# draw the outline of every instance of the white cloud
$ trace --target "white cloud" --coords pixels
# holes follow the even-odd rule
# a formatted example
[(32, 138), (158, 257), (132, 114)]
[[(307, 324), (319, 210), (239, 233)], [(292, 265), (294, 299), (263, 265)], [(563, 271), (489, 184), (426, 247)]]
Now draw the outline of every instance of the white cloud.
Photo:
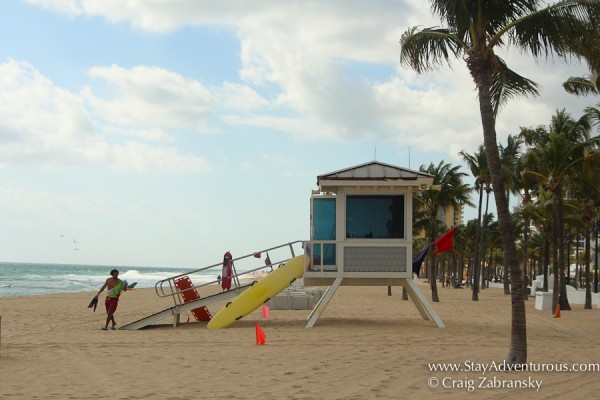
[[(273, 109), (280, 114), (276, 119), (282, 121), (281, 113), (295, 135), (315, 136), (346, 140), (381, 134), (382, 128), (378, 125), (379, 113), (370, 82), (343, 75), (347, 62), (397, 64), (399, 48), (398, 40), (406, 24), (401, 20), (412, 14), (409, 3), (391, 3), (387, 1), (358, 2), (352, 3), (345, 1), (306, 3), (299, 1), (284, 2), (272, 1), (251, 2), (233, 1), (227, 3), (206, 1), (180, 1), (174, 6), (172, 2), (92, 1), (80, 1), (73, 3), (44, 0), (29, 0), (30, 3), (72, 15), (84, 15), (101, 16), (113, 22), (128, 22), (138, 28), (152, 32), (165, 32), (186, 25), (232, 26), (240, 40), (242, 68), (239, 74), (248, 84), (259, 88), (264, 84), (274, 85), (280, 90)], [(237, 86), (234, 91), (248, 95), (243, 100), (244, 106), (240, 108), (240, 97), (229, 96), (232, 84), (225, 84), (221, 90), (227, 97), (224, 104), (243, 112), (264, 106), (266, 100), (248, 87)], [(124, 121), (132, 119), (135, 115), (118, 115), (124, 108), (119, 100), (104, 106), (97, 104), (98, 108)], [(249, 122), (273, 118), (272, 114), (243, 119)], [(114, 71), (114, 75), (106, 78), (119, 85), (126, 84), (114, 76), (124, 71)], [(142, 108), (139, 99), (124, 98), (133, 101), (135, 112)], [(317, 128), (302, 133), (291, 125)]]
[[(201, 84), (186, 93), (197, 108), (178, 110), (184, 117), (180, 123), (198, 130), (209, 129), (201, 117), (192, 125), (193, 116), (205, 116), (213, 112), (217, 101), (228, 110), (222, 119), (229, 123), (276, 129), (292, 134), (295, 140), (309, 139), (351, 140), (377, 138), (417, 146), (424, 149), (444, 151), (454, 158), (456, 149), (475, 149), (482, 141), (476, 91), (461, 59), (454, 63), (455, 69), (419, 76), (405, 68), (398, 68), (399, 38), (406, 28), (413, 25), (432, 26), (440, 24), (431, 14), (428, 2), (408, 0), (402, 2), (376, 1), (337, 1), (317, 2), (264, 0), (259, 2), (237, 1), (196, 1), (192, 0), (143, 2), (116, 0), (94, 1), (28, 0), (29, 3), (71, 15), (99, 16), (113, 22), (128, 23), (143, 31), (163, 33), (179, 29), (184, 26), (207, 26), (231, 29), (240, 40), (241, 78), (247, 85), (228, 82), (212, 90), (214, 99)], [(116, 98), (94, 102), (99, 111), (124, 124), (140, 124), (147, 117), (159, 127), (174, 109), (156, 110), (153, 103), (146, 103), (160, 90), (175, 94), (185, 79), (167, 71), (112, 67), (93, 71), (119, 89)], [(573, 68), (547, 67), (533, 64), (528, 57), (515, 53), (514, 49), (502, 56), (520, 73), (543, 84), (543, 96), (535, 100), (518, 100), (503, 110), (498, 120), (499, 140), (534, 121), (544, 123), (561, 103), (577, 109), (582, 103), (563, 93), (559, 86)], [(378, 75), (377, 80), (368, 77), (370, 67), (387, 67), (391, 71), (388, 77)], [(164, 77), (171, 84), (161, 85), (144, 77), (153, 75)], [(266, 98), (262, 93), (265, 88), (276, 97)], [(353, 66), (361, 70), (357, 77), (351, 73)], [(140, 90), (140, 86), (151, 88), (148, 94)]]
[[(118, 111), (119, 106), (128, 109), (122, 99), (114, 103), (92, 98), (89, 88), (83, 96), (71, 93), (56, 86), (28, 63), (9, 60), (0, 65), (0, 101), (4, 105), (0, 109), (0, 165), (17, 164), (58, 167), (68, 165), (106, 166), (126, 171), (146, 172), (150, 171), (169, 172), (202, 173), (212, 169), (204, 159), (191, 155), (180, 154), (174, 147), (154, 147), (146, 144), (131, 142), (125, 145), (120, 144), (119, 138), (114, 136), (114, 124), (126, 121), (136, 122), (135, 118), (126, 116), (127, 112)], [(173, 93), (166, 94), (161, 98), (154, 97), (154, 103), (141, 101), (135, 102), (141, 88), (133, 86), (126, 96), (131, 99), (131, 108), (137, 109), (137, 115), (147, 113), (146, 120), (150, 119), (152, 111), (155, 121), (160, 121), (162, 128), (174, 128), (189, 127), (191, 117), (197, 109), (203, 109), (190, 100), (182, 107), (171, 105), (165, 100), (167, 111), (159, 112), (159, 105)], [(136, 136), (153, 141), (173, 141), (170, 137), (139, 119)], [(204, 92), (193, 83), (189, 85), (197, 95)], [(99, 114), (108, 118), (108, 124), (93, 117)], [(90, 97), (95, 100), (86, 104)], [(146, 91), (147, 98), (153, 99)], [(185, 98), (187, 93), (179, 93)], [(169, 117), (173, 121), (168, 124)]]
[(179, 154), (176, 148), (167, 148), (150, 146), (142, 143), (131, 142), (124, 146), (114, 147), (111, 152), (114, 158), (114, 165), (118, 168), (125, 171), (134, 170), (140, 172), (144, 172), (150, 170), (164, 172), (176, 172), (201, 173), (210, 171), (212, 168), (208, 162), (201, 158)]
[[(8, 60), (0, 66), (0, 101), (3, 105), (0, 109), (0, 154), (3, 161), (14, 160), (25, 163), (34, 163), (37, 155), (69, 151), (73, 142), (85, 140), (94, 134), (93, 124), (81, 98), (53, 85), (51, 81), (44, 77), (30, 63)], [(42, 156), (38, 161), (44, 160)]]
[(90, 95), (88, 99), (99, 114), (109, 121), (127, 126), (161, 127), (194, 129), (198, 131), (207, 131), (206, 122), (213, 109), (215, 100), (211, 93), (197, 81), (187, 80), (180, 75), (161, 68), (141, 66), (128, 69), (115, 65), (108, 67), (95, 67), (91, 69), (90, 74), (93, 78), (100, 78), (106, 81), (109, 86), (115, 89), (114, 98), (106, 100)]
[(259, 94), (253, 89), (246, 85), (230, 82), (224, 82), (221, 88), (216, 89), (217, 95), (218, 95), (223, 106), (229, 109), (239, 112), (248, 112), (269, 106), (270, 102)]

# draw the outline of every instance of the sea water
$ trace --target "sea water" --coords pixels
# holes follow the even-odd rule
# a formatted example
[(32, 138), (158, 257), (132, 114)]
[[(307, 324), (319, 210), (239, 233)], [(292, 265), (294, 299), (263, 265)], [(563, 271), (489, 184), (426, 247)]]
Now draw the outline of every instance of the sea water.
[[(76, 292), (91, 292), (98, 291), (110, 275), (111, 269), (119, 269), (119, 279), (126, 280), (130, 283), (137, 282), (137, 288), (147, 288), (154, 287), (157, 281), (185, 273), (193, 269), (180, 269), (164, 267), (139, 267), (92, 265), (52, 264), (14, 263), (0, 262), (0, 297)], [(208, 272), (194, 274), (194, 284), (206, 283), (215, 280), (215, 273)]]

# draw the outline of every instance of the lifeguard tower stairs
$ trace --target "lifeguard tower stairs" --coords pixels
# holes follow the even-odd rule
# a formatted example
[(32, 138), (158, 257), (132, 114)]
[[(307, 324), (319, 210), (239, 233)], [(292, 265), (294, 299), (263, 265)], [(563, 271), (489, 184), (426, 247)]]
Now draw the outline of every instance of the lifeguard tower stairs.
[[(254, 276), (259, 271), (270, 270), (296, 256), (304, 253), (303, 246), (303, 241), (294, 241), (235, 258), (233, 260), (232, 289), (221, 292), (220, 280), (216, 278), (209, 282), (193, 285), (194, 277), (218, 276), (221, 274), (222, 262), (174, 276), (158, 281), (155, 285), (155, 290), (158, 297), (163, 298), (172, 298), (173, 305), (160, 311), (125, 325), (119, 328), (125, 330), (137, 330), (160, 322), (168, 318), (173, 318), (173, 326), (176, 327), (180, 322), (181, 315), (190, 311), (196, 321), (209, 321), (212, 316), (207, 307), (211, 304), (232, 299), (250, 287), (255, 283)], [(249, 265), (256, 264), (256, 260), (262, 258), (265, 254), (265, 259), (259, 267), (246, 269), (238, 273), (241, 264)], [(210, 293), (202, 298), (198, 292)]]

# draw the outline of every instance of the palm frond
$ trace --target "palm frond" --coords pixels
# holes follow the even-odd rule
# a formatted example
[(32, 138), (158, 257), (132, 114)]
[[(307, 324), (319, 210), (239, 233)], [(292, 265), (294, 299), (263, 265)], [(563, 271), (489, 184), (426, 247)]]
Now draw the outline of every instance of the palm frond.
[(423, 73), (437, 68), (444, 64), (449, 64), (450, 53), (455, 57), (462, 53), (464, 45), (459, 38), (447, 29), (439, 28), (425, 28), (419, 32), (419, 27), (412, 27), (404, 32), (400, 40), (401, 47), (400, 58), (400, 63), (409, 66), (418, 73)]
[(585, 113), (589, 116), (590, 121), (592, 121), (594, 126), (597, 126), (600, 130), (600, 104), (596, 107), (588, 107), (585, 109)]
[[(594, 31), (596, 23), (594, 15), (598, 15), (600, 11), (600, 0), (563, 0), (514, 21), (498, 32), (491, 42), (492, 44), (500, 38), (503, 34), (508, 32), (511, 43), (530, 52), (536, 58), (553, 54), (565, 58), (571, 55), (577, 58), (582, 56), (579, 52), (584, 46), (597, 48), (600, 39)], [(586, 43), (581, 42), (585, 37)]]
[(531, 95), (535, 96), (539, 95), (538, 84), (526, 78), (511, 70), (501, 58), (496, 56), (498, 63), (498, 67), (493, 75), (492, 80), (491, 92), (494, 115), (498, 114), (499, 109), (511, 99), (518, 96), (524, 96)]
[(430, 2), (431, 4), (431, 9), (433, 14), (438, 16), (446, 25), (456, 30), (456, 35), (464, 40), (468, 35), (471, 23), (471, 19), (473, 12), (472, 10), (473, 6), (462, 0), (435, 0)]
[(487, 1), (485, 2), (477, 1), (451, 0), (430, 0), (432, 14), (436, 15), (449, 26), (457, 30), (457, 32), (468, 31), (471, 23), (476, 20), (484, 13), (489, 27), (496, 28), (507, 24), (516, 19), (535, 11), (539, 0), (504, 1), (506, 0)]
[(597, 86), (597, 82), (592, 82), (591, 76), (587, 77), (571, 77), (563, 83), (563, 87), (568, 93), (573, 94), (579, 96), (583, 96), (596, 95), (600, 93)]

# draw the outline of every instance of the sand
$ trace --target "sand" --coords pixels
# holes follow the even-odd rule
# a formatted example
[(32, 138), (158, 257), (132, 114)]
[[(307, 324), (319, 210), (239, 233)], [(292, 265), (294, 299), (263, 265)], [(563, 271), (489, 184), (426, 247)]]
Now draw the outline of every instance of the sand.
[[(430, 321), (423, 321), (412, 302), (401, 300), (401, 288), (393, 288), (393, 296), (387, 296), (387, 287), (341, 287), (313, 329), (304, 328), (309, 311), (271, 310), (270, 317), (264, 320), (259, 309), (227, 329), (208, 330), (205, 323), (186, 322), (174, 329), (168, 319), (161, 325), (138, 331), (99, 331), (105, 319), (102, 306), (95, 313), (86, 307), (94, 293), (83, 293), (0, 298), (1, 333), (0, 338), (0, 399), (399, 399), (412, 398), (543, 399), (600, 398), (600, 372), (540, 372), (540, 368), (571, 368), (572, 364), (600, 364), (599, 309), (587, 310), (577, 305), (555, 320), (549, 312), (535, 311), (533, 298), (527, 302), (528, 360), (538, 370), (529, 372), (473, 371), (484, 367), (498, 369), (507, 353), (510, 329), (510, 298), (499, 289), (482, 290), (479, 302), (472, 302), (470, 290), (439, 288), (441, 301), (433, 305), (448, 327), (440, 330)], [(137, 289), (123, 295), (117, 314), (117, 322), (122, 325), (166, 308), (171, 303), (156, 296), (153, 289)], [(459, 363), (464, 369), (459, 372), (430, 372), (428, 363)], [(264, 347), (255, 344), (255, 325), (258, 321), (267, 337)], [(429, 287), (419, 281), (418, 285), (430, 299)], [(215, 314), (224, 304), (217, 303), (208, 308)]]

